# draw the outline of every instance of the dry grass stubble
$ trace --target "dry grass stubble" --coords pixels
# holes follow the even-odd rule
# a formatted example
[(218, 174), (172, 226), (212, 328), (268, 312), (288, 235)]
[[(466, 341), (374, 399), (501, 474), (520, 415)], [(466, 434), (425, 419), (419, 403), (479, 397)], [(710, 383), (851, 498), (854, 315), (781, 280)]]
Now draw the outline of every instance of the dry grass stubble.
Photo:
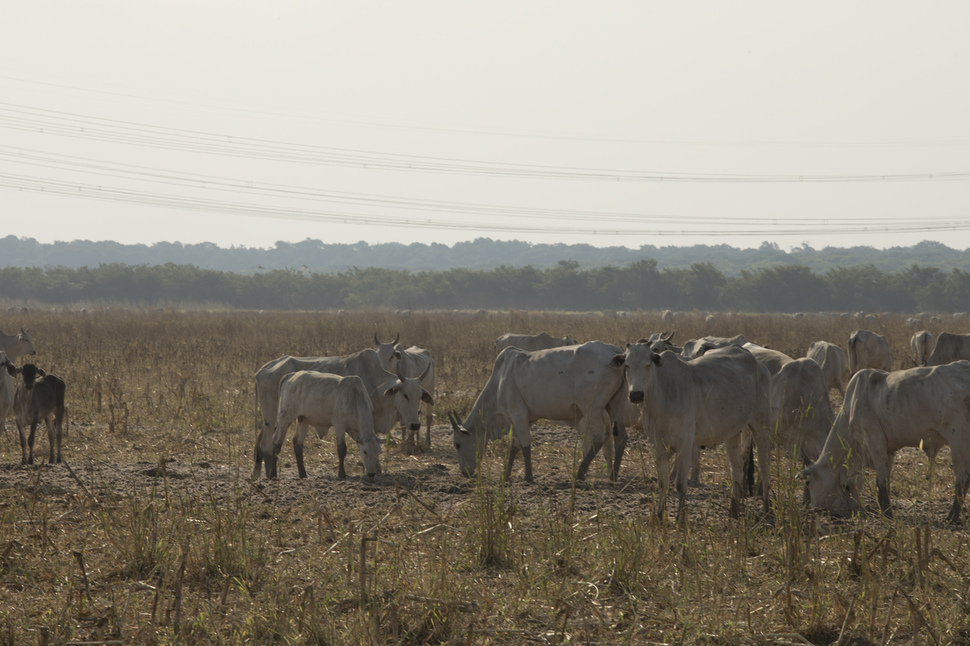
[[(901, 453), (893, 473), (894, 520), (871, 513), (843, 521), (803, 509), (792, 460), (775, 456), (774, 523), (760, 519), (760, 504), (752, 498), (741, 520), (728, 519), (726, 461), (721, 450), (704, 451), (703, 485), (690, 488), (687, 526), (652, 520), (656, 482), (652, 453), (642, 437), (633, 438), (617, 485), (609, 484), (599, 457), (586, 484), (571, 481), (579, 457), (573, 430), (542, 424), (534, 430), (535, 485), (522, 483), (521, 463), (508, 484), (499, 479), (504, 445), (492, 444), (480, 477), (470, 482), (458, 475), (447, 425), (435, 426), (432, 452), (408, 455), (395, 442), (385, 448), (388, 470), (372, 484), (353, 477), (338, 481), (333, 439), (307, 442), (308, 479), (298, 480), (287, 445), (279, 482), (249, 481), (254, 430), (252, 375), (261, 364), (280, 355), (344, 354), (368, 345), (374, 331), (431, 349), (438, 368), (437, 414), (467, 410), (491, 369), (494, 339), (505, 331), (541, 331), (620, 343), (666, 328), (654, 313), (621, 317), (509, 312), (486, 316), (418, 313), (406, 320), (385, 312), (319, 313), (129, 312), (88, 315), (61, 314), (0, 315), (0, 330), (29, 326), (38, 345), (37, 363), (66, 379), (71, 422), (64, 466), (21, 467), (11, 421), (0, 447), (0, 639), (13, 643), (122, 640), (128, 643), (718, 643), (933, 643), (969, 641), (970, 544), (965, 531), (941, 526), (953, 488), (948, 453), (942, 452), (931, 471), (927, 458), (915, 450)], [(749, 339), (800, 356), (812, 339), (843, 342), (857, 325), (836, 319), (753, 316), (736, 318), (711, 333), (745, 333)], [(902, 320), (886, 319), (880, 332), (891, 337), (899, 358), (909, 339)], [(680, 340), (706, 333), (701, 317), (684, 317), (673, 326)]]

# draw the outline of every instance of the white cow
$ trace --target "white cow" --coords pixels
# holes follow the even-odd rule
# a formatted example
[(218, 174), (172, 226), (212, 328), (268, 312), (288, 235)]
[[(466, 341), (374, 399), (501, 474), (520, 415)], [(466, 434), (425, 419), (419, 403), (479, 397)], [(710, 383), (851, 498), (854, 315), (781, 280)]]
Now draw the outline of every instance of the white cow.
[(850, 336), (848, 346), (848, 361), (850, 375), (854, 375), (857, 371), (869, 368), (887, 371), (892, 371), (893, 353), (889, 342), (886, 337), (867, 330), (856, 330)]
[(846, 352), (839, 346), (825, 341), (816, 341), (811, 343), (808, 349), (807, 357), (817, 362), (821, 368), (829, 390), (836, 389), (844, 398), (845, 390), (845, 378), (847, 362)]
[(927, 361), (933, 351), (934, 347), (935, 337), (933, 333), (927, 330), (921, 330), (912, 336), (910, 342), (915, 364), (919, 366), (927, 365)]
[(260, 447), (263, 442), (268, 442), (275, 432), (279, 400), (279, 388), (284, 376), (302, 370), (309, 370), (347, 376), (355, 375), (361, 378), (372, 403), (375, 432), (386, 435), (399, 419), (405, 428), (420, 428), (419, 406), (422, 400), (433, 404), (432, 395), (422, 388), (419, 380), (408, 378), (402, 379), (384, 369), (375, 350), (368, 348), (350, 355), (331, 357), (307, 357), (301, 358), (285, 356), (267, 363), (258, 370), (255, 376), (255, 392), (263, 426), (257, 430), (254, 454), (254, 478), (258, 477), (263, 458)]
[(16, 362), (21, 356), (28, 355), (36, 355), (36, 350), (31, 336), (26, 328), (21, 328), (21, 333), (13, 335), (7, 335), (0, 331), (0, 351), (4, 352), (11, 362)]
[(500, 336), (496, 341), (496, 354), (508, 347), (516, 347), (528, 352), (540, 350), (576, 345), (576, 341), (571, 336), (559, 337), (553, 337), (548, 332), (544, 332), (534, 335), (517, 334), (507, 333)]
[[(62, 462), (61, 444), (65, 411), (65, 383), (54, 375), (49, 375), (32, 363), (25, 364), (20, 368), (14, 368), (8, 360), (4, 366), (11, 376), (19, 374), (21, 378), (14, 396), (14, 412), (21, 444), (23, 465), (33, 464), (33, 449), (37, 425), (42, 421), (47, 425), (49, 444), (49, 464)], [(30, 429), (29, 438), (25, 435), (28, 426)]]
[[(497, 357), (490, 377), (464, 422), (452, 417), (453, 437), (461, 472), (470, 477), (474, 474), (487, 442), (501, 436), (511, 425), (513, 434), (504, 474), (509, 478), (517, 452), (521, 449), (525, 466), (525, 481), (533, 481), (531, 453), (531, 425), (540, 418), (562, 421), (578, 428), (583, 441), (584, 454), (577, 473), (578, 480), (584, 478), (590, 463), (603, 445), (612, 443), (607, 410), (614, 397), (622, 396), (623, 370), (611, 362), (619, 349), (609, 344), (595, 341), (580, 345), (527, 352), (517, 347), (507, 347)], [(622, 453), (618, 451), (612, 456), (605, 454), (611, 476), (615, 479)]]
[(955, 497), (947, 519), (950, 524), (959, 522), (964, 499), (970, 480), (970, 421), (967, 404), (970, 399), (970, 362), (960, 361), (933, 367), (920, 367), (894, 372), (863, 369), (852, 378), (847, 388), (844, 407), (836, 418), (819, 459), (800, 474), (807, 480), (813, 507), (844, 515), (860, 507), (863, 466), (875, 468), (879, 506), (883, 513), (891, 516), (890, 491), (890, 474), (895, 452), (904, 447), (921, 447), (932, 459), (941, 446), (949, 444), (955, 478)]
[(732, 338), (724, 337), (708, 336), (697, 339), (693, 339), (684, 343), (682, 348), (681, 355), (689, 359), (696, 358), (703, 355), (709, 350), (722, 348), (732, 345), (742, 346), (748, 341), (742, 333)]
[(746, 350), (734, 345), (711, 351), (690, 361), (669, 351), (657, 354), (645, 344), (630, 344), (625, 354), (615, 356), (615, 362), (625, 366), (630, 402), (643, 404), (643, 426), (653, 437), (660, 486), (657, 515), (664, 515), (669, 482), (671, 453), (676, 455), (674, 477), (679, 497), (678, 514), (684, 508), (691, 457), (695, 445), (714, 446), (725, 443), (733, 477), (731, 514), (737, 517), (744, 488), (743, 450), (745, 442), (744, 431), (752, 433), (758, 446), (760, 475), (762, 480), (765, 509), (769, 507), (771, 437), (769, 392), (771, 379), (767, 369)]
[[(399, 334), (393, 343), (381, 343), (375, 333), (374, 339), (377, 346), (376, 350), (385, 369), (395, 374), (399, 373), (407, 377), (418, 377), (423, 388), (432, 395), (435, 391), (435, 376), (434, 361), (429, 351), (413, 345), (406, 349), (397, 342)], [(433, 404), (425, 401), (426, 409), (426, 448), (431, 449), (431, 429), (433, 421)], [(419, 429), (412, 429), (413, 434), (409, 433), (406, 441), (416, 446)]]
[(771, 377), (771, 424), (776, 444), (790, 452), (797, 451), (798, 457), (806, 464), (813, 463), (820, 453), (835, 416), (828, 397), (828, 388), (822, 369), (816, 361), (808, 358), (794, 359), (784, 353), (749, 343), (743, 346), (770, 371)]
[(970, 335), (964, 334), (954, 334), (947, 332), (941, 332), (937, 338), (932, 352), (926, 362), (927, 366), (943, 365), (958, 360), (966, 360), (970, 359)]
[(366, 476), (372, 478), (380, 472), (380, 443), (375, 433), (371, 401), (360, 377), (354, 376), (344, 377), (328, 373), (309, 371), (299, 371), (286, 375), (280, 385), (276, 430), (270, 442), (264, 441), (260, 448), (266, 462), (269, 477), (276, 477), (276, 458), (281, 448), (290, 425), (296, 420), (297, 427), (293, 443), (300, 478), (307, 478), (303, 456), (303, 447), (308, 429), (312, 425), (323, 439), (331, 425), (334, 429), (339, 462), (338, 478), (346, 478), (344, 462), (346, 454), (345, 434), (349, 434), (357, 443)]

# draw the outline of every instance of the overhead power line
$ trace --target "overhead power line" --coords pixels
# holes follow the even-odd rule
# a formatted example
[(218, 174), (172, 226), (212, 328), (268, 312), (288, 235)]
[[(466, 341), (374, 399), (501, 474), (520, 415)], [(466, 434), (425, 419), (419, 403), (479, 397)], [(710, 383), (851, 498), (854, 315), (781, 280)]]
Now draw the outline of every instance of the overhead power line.
[[(522, 221), (505, 224), (491, 222), (375, 215), (245, 203), (90, 184), (43, 179), (0, 172), (0, 188), (15, 190), (112, 202), (254, 217), (352, 224), (374, 226), (517, 233), (549, 233), (549, 224), (528, 224)], [(915, 218), (877, 223), (850, 222), (839, 219), (823, 225), (818, 222), (801, 226), (768, 226), (764, 219), (758, 227), (750, 226), (741, 229), (713, 226), (701, 229), (678, 229), (671, 223), (663, 230), (650, 220), (639, 226), (604, 226), (602, 222), (585, 226), (556, 225), (556, 232), (567, 235), (652, 236), (707, 236), (727, 233), (748, 236), (781, 235), (891, 233), (970, 230), (970, 215), (932, 220)]]
[(355, 149), (320, 146), (150, 125), (0, 102), (0, 128), (140, 147), (232, 157), (351, 168), (528, 179), (591, 181), (694, 183), (841, 183), (961, 180), (970, 179), (970, 170), (885, 174), (759, 174), (695, 173), (509, 163), (457, 158), (397, 154)]

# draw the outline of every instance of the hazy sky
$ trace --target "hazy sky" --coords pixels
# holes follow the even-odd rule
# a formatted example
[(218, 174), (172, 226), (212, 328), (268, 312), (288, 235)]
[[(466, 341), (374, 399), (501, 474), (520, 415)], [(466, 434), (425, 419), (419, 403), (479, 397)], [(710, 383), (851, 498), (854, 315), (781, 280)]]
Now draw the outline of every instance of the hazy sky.
[(448, 2), (58, 1), (6, 2), (0, 33), (0, 234), (55, 240), (179, 241), (267, 247), (279, 240), (454, 242), (478, 237), (625, 246), (722, 243), (751, 248), (769, 240), (783, 246), (909, 245), (928, 238), (959, 249), (970, 247), (970, 2), (850, 2)]

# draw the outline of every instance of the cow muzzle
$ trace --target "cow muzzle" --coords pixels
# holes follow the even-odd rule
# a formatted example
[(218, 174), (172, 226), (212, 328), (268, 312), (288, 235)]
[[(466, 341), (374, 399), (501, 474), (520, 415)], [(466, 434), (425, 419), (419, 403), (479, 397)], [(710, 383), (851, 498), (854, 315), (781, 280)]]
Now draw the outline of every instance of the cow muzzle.
[(629, 398), (630, 402), (636, 404), (640, 404), (644, 402), (645, 397), (643, 391), (631, 391), (629, 394)]

